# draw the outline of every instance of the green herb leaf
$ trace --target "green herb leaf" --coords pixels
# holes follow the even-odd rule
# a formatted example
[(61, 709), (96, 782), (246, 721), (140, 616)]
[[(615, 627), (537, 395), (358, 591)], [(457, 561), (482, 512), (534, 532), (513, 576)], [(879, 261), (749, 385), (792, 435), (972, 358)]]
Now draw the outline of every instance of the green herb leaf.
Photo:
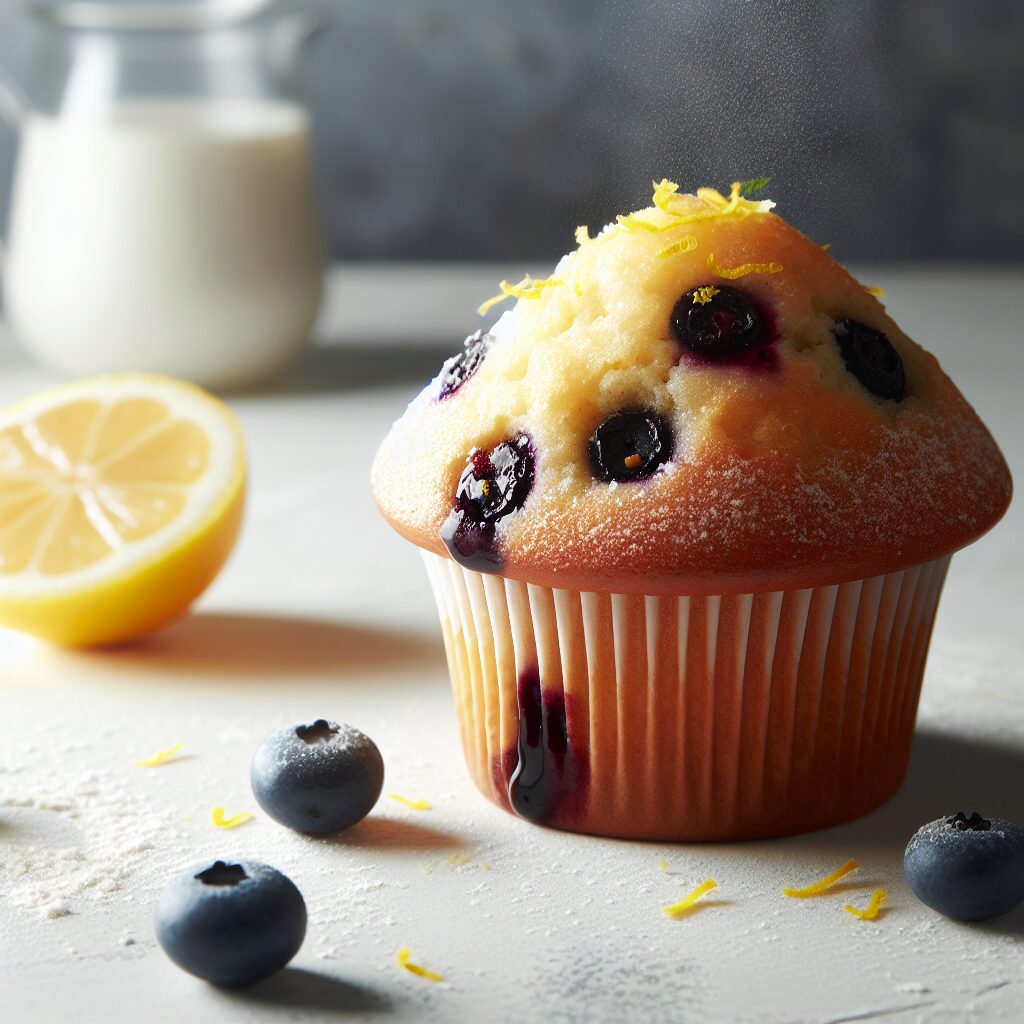
[(771, 177), (759, 177), (743, 181), (740, 185), (740, 194), (743, 196), (748, 196), (765, 188), (771, 181)]

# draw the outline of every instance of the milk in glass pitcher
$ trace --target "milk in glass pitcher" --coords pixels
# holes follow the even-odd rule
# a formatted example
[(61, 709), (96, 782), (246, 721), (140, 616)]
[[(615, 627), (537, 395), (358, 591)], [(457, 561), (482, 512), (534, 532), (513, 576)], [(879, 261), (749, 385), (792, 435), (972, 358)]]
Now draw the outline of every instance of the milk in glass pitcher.
[(20, 134), (1, 275), (7, 316), (16, 337), (41, 360), (71, 374), (154, 370), (217, 388), (243, 386), (279, 372), (304, 345), (320, 302), (323, 264), (309, 158), (309, 120), (296, 88), (298, 60), (318, 13), (303, 5), (244, 0), (184, 3), (51, 2), (34, 5), (36, 48), (30, 79), (22, 89), (8, 81), (1, 110), (18, 111)]

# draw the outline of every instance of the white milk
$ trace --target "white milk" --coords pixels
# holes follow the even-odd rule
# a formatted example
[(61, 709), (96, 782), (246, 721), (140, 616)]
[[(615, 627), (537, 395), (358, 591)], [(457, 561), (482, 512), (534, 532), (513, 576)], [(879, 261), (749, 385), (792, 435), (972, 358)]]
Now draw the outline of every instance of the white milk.
[(307, 115), (299, 108), (284, 104), (125, 104), (104, 120), (60, 119), (33, 115), (25, 122), (12, 199), (9, 242), (4, 267), (5, 302), (13, 328), (25, 345), (45, 361), (73, 374), (128, 370), (162, 371), (212, 386), (237, 386), (279, 370), (304, 343), (320, 299), (322, 259), (312, 196)]

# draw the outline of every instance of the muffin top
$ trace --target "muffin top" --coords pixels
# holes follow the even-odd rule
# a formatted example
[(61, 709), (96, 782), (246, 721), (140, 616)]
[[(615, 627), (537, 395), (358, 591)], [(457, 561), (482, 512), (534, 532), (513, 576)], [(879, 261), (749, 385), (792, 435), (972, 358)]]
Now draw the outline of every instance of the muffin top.
[(986, 428), (934, 358), (899, 330), (876, 296), (816, 245), (734, 184), (727, 198), (711, 188), (683, 195), (672, 182), (656, 183), (651, 207), (619, 218), (595, 237), (578, 228), (578, 249), (561, 259), (551, 278), (502, 284), (502, 298), (518, 299), (489, 332), (473, 335), (394, 425), (373, 463), (373, 492), (383, 514), (408, 540), (473, 568), (547, 586), (628, 593), (731, 593), (824, 585), (895, 571), (957, 550), (993, 526), (1008, 506), (1012, 484), (1006, 464)]

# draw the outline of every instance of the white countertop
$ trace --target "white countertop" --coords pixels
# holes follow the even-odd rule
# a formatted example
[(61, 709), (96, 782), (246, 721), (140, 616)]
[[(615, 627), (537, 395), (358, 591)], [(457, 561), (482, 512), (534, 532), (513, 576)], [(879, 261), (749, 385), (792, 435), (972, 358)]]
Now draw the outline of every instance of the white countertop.
[[(909, 776), (897, 798), (862, 821), (810, 836), (735, 845), (679, 846), (601, 840), (539, 829), (496, 810), (474, 790), (463, 768), (434, 608), (418, 556), (376, 516), (366, 481), (377, 440), (438, 360), (421, 341), (449, 333), (455, 350), (465, 305), (418, 308), (383, 270), (350, 273), (331, 303), (321, 333), (342, 342), (314, 352), (276, 389), (233, 399), (251, 445), (252, 492), (244, 533), (230, 564), (190, 617), (144, 644), (106, 653), (67, 655), (0, 632), (0, 1021), (191, 1022), (314, 1020), (573, 1022), (729, 1020), (783, 1022), (1017, 1020), (1024, 995), (1024, 908), (988, 924), (966, 926), (938, 917), (913, 899), (901, 876), (902, 847), (920, 823), (959, 809), (1024, 821), (1024, 511), (1019, 503), (989, 536), (954, 559), (935, 633)], [(168, 874), (213, 855), (265, 859), (294, 878), (311, 911), (306, 943), (289, 969), (247, 991), (220, 992), (177, 970), (157, 947), (149, 924), (155, 897)], [(1024, 479), (1024, 275), (1014, 272), (871, 268), (862, 277), (889, 289), (888, 307), (906, 329), (935, 352), (998, 438), (1018, 479)], [(279, 725), (320, 715), (350, 721), (377, 739), (387, 761), (387, 791), (430, 800), (433, 810), (416, 812), (384, 798), (370, 819), (335, 840), (313, 840), (291, 834), (260, 814), (248, 789), (248, 760), (261, 737)], [(7, 403), (51, 381), (0, 340), (0, 402)], [(852, 857), (863, 865), (847, 887), (816, 900), (786, 900), (782, 885), (809, 883)], [(659, 911), (710, 875), (720, 887), (690, 918), (673, 922)], [(841, 910), (847, 900), (863, 907), (876, 885), (889, 889), (889, 907), (876, 922), (860, 922)], [(375, 330), (368, 294), (404, 294), (396, 320)], [(394, 956), (402, 945), (447, 980), (435, 985), (398, 968)], [(208, 822), (212, 805), (256, 812), (251, 822), (225, 833)], [(179, 741), (187, 757), (153, 770), (132, 762)], [(477, 280), (451, 271), (446, 292), (479, 301)]]

